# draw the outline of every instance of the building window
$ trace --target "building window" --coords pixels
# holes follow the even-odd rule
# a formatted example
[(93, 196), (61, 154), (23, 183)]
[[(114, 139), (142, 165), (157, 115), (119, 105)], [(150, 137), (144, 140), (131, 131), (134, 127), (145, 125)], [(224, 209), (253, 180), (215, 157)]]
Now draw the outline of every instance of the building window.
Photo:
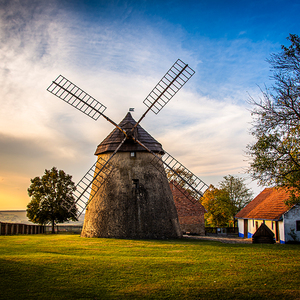
[(275, 222), (271, 221), (272, 229), (273, 231), (274, 227), (274, 223)]
[(296, 231), (300, 231), (300, 221), (298, 221), (300, 220), (296, 221)]
[(136, 152), (132, 152), (134, 151), (130, 152), (130, 157), (132, 158), (136, 157)]
[(133, 179), (132, 181), (132, 185), (133, 189), (139, 189), (139, 179)]

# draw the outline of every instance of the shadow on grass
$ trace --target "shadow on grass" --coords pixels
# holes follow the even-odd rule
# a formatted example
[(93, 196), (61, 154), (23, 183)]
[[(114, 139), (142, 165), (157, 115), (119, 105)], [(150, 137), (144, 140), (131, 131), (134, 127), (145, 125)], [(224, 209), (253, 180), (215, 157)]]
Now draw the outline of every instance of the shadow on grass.
[(105, 277), (101, 277), (97, 281), (93, 276), (80, 271), (76, 274), (58, 269), (50, 264), (41, 265), (28, 263), (20, 261), (6, 261), (0, 258), (0, 273), (1, 279), (0, 283), (2, 300), (20, 299), (24, 300), (31, 299), (41, 300), (48, 299), (109, 299), (296, 299), (300, 297), (299, 290), (292, 290), (278, 291), (267, 288), (258, 290), (253, 286), (241, 285), (235, 288), (224, 288), (224, 283), (219, 286), (216, 282), (214, 288), (187, 283), (179, 288), (177, 284), (173, 286), (168, 283), (155, 282), (149, 283), (146, 281), (142, 284), (138, 284), (126, 285), (121, 288), (117, 285), (117, 280), (114, 288), (112, 282), (105, 282)]
[(64, 272), (58, 272), (50, 265), (52, 264), (42, 266), (29, 264), (18, 261), (14, 262), (10, 261), (8, 262), (0, 258), (0, 277), (1, 275), (0, 288), (1, 292), (0, 299), (4, 300), (23, 299), (21, 300), (34, 299), (54, 299), (52, 300), (61, 299), (111, 299), (105, 288), (101, 288), (101, 281), (96, 289), (90, 286), (88, 278), (77, 281), (76, 277), (68, 277), (68, 274), (64, 274)]
[(57, 237), (45, 236), (37, 236), (1, 237), (0, 251), (0, 299), (39, 299), (178, 299), (300, 299), (299, 284), (299, 245), (224, 244), (219, 242), (184, 239), (176, 240), (128, 240), (106, 239), (87, 239), (66, 235)]

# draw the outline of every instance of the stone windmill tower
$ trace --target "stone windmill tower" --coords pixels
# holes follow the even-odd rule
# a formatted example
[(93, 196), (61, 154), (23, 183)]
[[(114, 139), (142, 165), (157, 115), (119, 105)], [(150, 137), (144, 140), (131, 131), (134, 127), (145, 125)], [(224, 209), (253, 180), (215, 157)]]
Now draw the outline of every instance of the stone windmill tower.
[[(146, 238), (180, 237), (181, 233), (176, 210), (166, 174), (159, 171), (151, 162), (154, 156), (137, 143), (132, 140), (127, 139), (122, 145), (111, 161), (114, 167), (112, 174), (107, 179), (97, 192), (90, 203), (86, 211), (85, 220), (81, 236), (90, 237)], [(98, 147), (95, 154), (101, 159), (107, 160), (119, 145), (123, 139), (123, 133), (116, 128)], [(136, 126), (135, 133), (136, 138), (157, 155), (161, 156), (164, 153), (161, 145), (140, 126)], [(126, 131), (131, 130), (136, 123), (129, 112), (119, 126)]]
[(98, 159), (76, 186), (75, 198), (79, 216), (86, 209), (86, 213), (82, 234), (83, 237), (145, 238), (177, 238), (182, 236), (176, 210), (168, 181), (176, 181), (188, 198), (195, 200), (200, 198), (208, 187), (204, 182), (187, 169), (163, 149), (160, 143), (156, 140), (139, 125), (142, 120), (150, 110), (157, 114), (190, 78), (195, 73), (189, 66), (178, 59), (143, 102), (148, 108), (136, 123), (129, 112), (119, 125), (103, 114), (106, 107), (61, 75), (49, 86), (47, 90), (95, 120), (102, 116), (116, 127), (98, 146), (96, 152)]

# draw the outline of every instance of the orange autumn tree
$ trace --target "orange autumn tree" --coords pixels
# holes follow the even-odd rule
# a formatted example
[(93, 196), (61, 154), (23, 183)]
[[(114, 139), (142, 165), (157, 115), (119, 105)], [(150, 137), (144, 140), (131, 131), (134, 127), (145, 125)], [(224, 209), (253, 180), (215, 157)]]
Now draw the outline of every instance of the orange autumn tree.
[(220, 189), (216, 188), (211, 184), (209, 188), (205, 193), (202, 199), (202, 204), (208, 212), (205, 215), (205, 220), (208, 225), (214, 227), (222, 227), (227, 226), (232, 217), (234, 211), (234, 207), (230, 199), (229, 193), (224, 189)]
[(234, 222), (234, 216), (253, 199), (253, 191), (247, 187), (245, 183), (245, 179), (237, 177), (230, 175), (222, 177), (224, 178), (219, 184), (219, 188), (217, 188), (212, 185), (209, 188), (205, 193), (201, 203), (207, 211), (205, 217), (207, 225), (215, 227), (221, 227), (228, 226), (230, 222)]

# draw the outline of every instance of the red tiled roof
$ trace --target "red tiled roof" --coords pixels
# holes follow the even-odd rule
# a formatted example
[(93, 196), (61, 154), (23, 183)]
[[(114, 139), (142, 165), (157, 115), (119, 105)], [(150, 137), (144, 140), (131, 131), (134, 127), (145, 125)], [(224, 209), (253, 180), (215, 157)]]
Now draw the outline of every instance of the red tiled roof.
[(200, 202), (193, 198), (195, 200), (193, 201), (192, 201), (184, 195), (184, 189), (176, 182), (172, 180), (172, 181), (168, 182), (171, 189), (174, 201), (178, 214), (179, 217), (184, 217), (188, 216), (190, 217), (192, 216), (203, 217), (203, 223), (204, 221), (204, 213), (206, 213), (206, 211), (204, 207)]
[(284, 213), (289, 210), (290, 206), (289, 208), (284, 202), (289, 198), (288, 192), (284, 189), (266, 188), (235, 216), (236, 218), (249, 219), (256, 219), (275, 220), (279, 220)]

